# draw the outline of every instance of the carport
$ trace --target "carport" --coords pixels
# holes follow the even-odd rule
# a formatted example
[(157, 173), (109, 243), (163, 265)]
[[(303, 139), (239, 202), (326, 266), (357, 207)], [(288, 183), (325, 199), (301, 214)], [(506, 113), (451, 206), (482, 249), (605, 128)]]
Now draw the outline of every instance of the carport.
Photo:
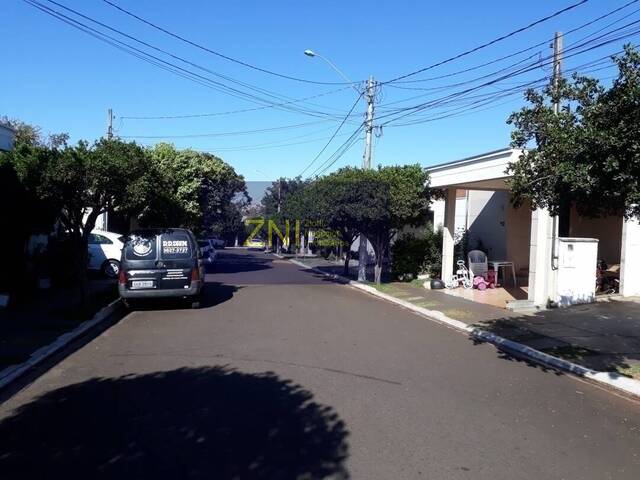
[[(558, 242), (558, 221), (545, 209), (532, 209), (525, 205), (517, 209), (512, 207), (506, 181), (509, 177), (506, 172), (509, 163), (518, 161), (523, 151), (515, 149), (503, 149), (426, 168), (431, 178), (431, 187), (445, 190), (443, 223), (442, 277), (445, 281), (451, 278), (455, 267), (454, 247), (456, 235), (455, 227), (457, 194), (460, 190), (498, 192), (506, 199), (495, 214), (503, 216), (498, 222), (504, 229), (495, 228), (482, 241), (488, 247), (502, 239), (505, 247), (501, 250), (506, 258), (494, 258), (489, 260), (507, 260), (513, 262), (519, 278), (518, 290), (503, 296), (511, 307), (545, 306), (550, 301), (557, 301), (557, 268), (553, 258), (554, 242)], [(620, 263), (620, 296), (636, 296), (640, 294), (640, 225), (637, 219), (626, 220), (620, 217), (610, 217), (602, 219), (585, 219), (572, 211), (570, 236), (595, 238), (599, 240), (600, 248), (598, 254)], [(454, 292), (477, 301), (500, 295), (497, 293), (487, 295), (483, 292)], [(484, 221), (488, 221), (490, 215), (484, 215)], [(468, 208), (473, 208), (472, 201)]]

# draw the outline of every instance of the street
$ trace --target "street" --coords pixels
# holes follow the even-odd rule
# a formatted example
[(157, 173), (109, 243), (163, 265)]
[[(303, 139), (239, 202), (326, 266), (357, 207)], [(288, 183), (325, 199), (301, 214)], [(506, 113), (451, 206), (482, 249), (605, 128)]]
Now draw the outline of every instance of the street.
[(519, 361), (441, 325), (259, 251), (223, 249), (208, 276), (202, 309), (189, 311), (176, 306), (152, 306), (130, 313), (0, 406), (0, 470), (2, 478), (199, 478), (514, 479), (640, 479), (640, 404), (571, 377)]

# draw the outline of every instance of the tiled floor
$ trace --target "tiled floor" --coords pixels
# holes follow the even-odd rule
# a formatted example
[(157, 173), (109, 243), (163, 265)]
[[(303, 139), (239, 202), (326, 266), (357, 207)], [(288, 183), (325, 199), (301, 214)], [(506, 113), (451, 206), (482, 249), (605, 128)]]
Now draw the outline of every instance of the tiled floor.
[(506, 307), (507, 302), (515, 300), (523, 300), (528, 298), (528, 287), (503, 287), (492, 289), (483, 290), (473, 289), (467, 289), (460, 287), (455, 289), (445, 289), (441, 292), (472, 301), (502, 308)]

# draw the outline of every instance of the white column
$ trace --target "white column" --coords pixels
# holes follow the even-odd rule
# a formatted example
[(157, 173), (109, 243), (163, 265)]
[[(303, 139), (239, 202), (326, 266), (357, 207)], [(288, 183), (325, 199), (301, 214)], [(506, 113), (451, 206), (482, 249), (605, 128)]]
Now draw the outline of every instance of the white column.
[(451, 187), (446, 190), (444, 214), (443, 236), (442, 249), (442, 265), (441, 278), (444, 282), (448, 282), (452, 275), (454, 267), (454, 247), (455, 225), (456, 195), (456, 188)]
[(636, 217), (628, 220), (623, 220), (622, 242), (621, 249), (620, 292), (622, 296), (640, 296), (640, 222)]
[(556, 270), (552, 270), (553, 218), (546, 209), (537, 209), (532, 212), (531, 221), (530, 254), (528, 299), (538, 306), (544, 307), (549, 299), (555, 300), (556, 294), (556, 280), (555, 282)]

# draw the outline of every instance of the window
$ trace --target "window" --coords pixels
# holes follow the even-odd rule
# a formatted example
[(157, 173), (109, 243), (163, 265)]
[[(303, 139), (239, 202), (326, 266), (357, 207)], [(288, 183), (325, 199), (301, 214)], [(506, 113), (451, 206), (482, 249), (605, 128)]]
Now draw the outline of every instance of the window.
[(125, 258), (128, 260), (156, 260), (156, 235), (152, 234), (149, 235), (142, 233), (140, 234), (134, 234), (130, 235), (125, 244), (124, 250), (125, 252)]
[(90, 234), (89, 237), (88, 243), (91, 244), (113, 244), (113, 242), (108, 238), (102, 235), (96, 234)]
[(179, 259), (190, 258), (191, 254), (191, 243), (188, 235), (181, 233), (171, 233), (169, 234), (163, 234), (161, 238), (161, 257), (164, 259)]

